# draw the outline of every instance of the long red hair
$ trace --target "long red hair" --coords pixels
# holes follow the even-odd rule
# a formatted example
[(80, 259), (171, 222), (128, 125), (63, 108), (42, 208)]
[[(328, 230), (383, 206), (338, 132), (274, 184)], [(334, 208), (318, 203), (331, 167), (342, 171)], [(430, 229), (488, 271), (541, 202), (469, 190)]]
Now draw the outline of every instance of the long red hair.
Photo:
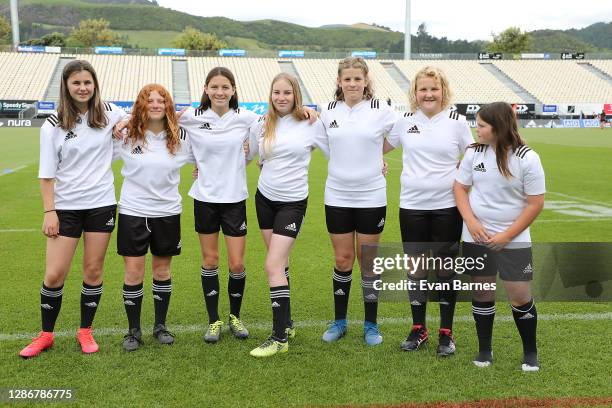
[(148, 127), (149, 118), (147, 106), (149, 97), (152, 91), (156, 91), (165, 100), (165, 127), (167, 144), (167, 148), (170, 154), (174, 155), (180, 143), (179, 134), (179, 127), (174, 104), (170, 93), (161, 84), (148, 84), (141, 89), (133, 106), (131, 114), (131, 118), (128, 124), (128, 135), (124, 143), (139, 144), (143, 145), (146, 144), (145, 133)]

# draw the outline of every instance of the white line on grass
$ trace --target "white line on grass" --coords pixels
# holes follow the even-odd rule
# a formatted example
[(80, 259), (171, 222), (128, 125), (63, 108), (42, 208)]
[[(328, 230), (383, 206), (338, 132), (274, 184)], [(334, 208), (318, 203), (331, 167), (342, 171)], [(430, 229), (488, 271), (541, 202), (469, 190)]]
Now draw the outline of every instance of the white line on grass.
[(591, 222), (612, 221), (612, 218), (582, 218), (580, 219), (544, 219), (540, 220), (536, 218), (535, 223), (572, 223)]
[(0, 229), (0, 233), (10, 233), (29, 232), (34, 232), (39, 231), (41, 230), (35, 229)]
[[(612, 320), (612, 312), (603, 312), (601, 313), (589, 313), (543, 314), (538, 314), (538, 320), (543, 321), (587, 321)], [(202, 324), (194, 325), (169, 325), (169, 329), (174, 333), (189, 333), (204, 332), (207, 326)], [(39, 333), (14, 333), (12, 334), (0, 333), (0, 341), (11, 341), (29, 339), (34, 337)], [(296, 328), (313, 328), (318, 327), (323, 328), (330, 322), (322, 320), (307, 320), (296, 322)], [(121, 335), (126, 333), (126, 328), (96, 328), (94, 332), (98, 336)], [(378, 322), (382, 325), (409, 325), (409, 318), (379, 318)], [(269, 322), (259, 322), (247, 323), (248, 328), (265, 330), (271, 328), (271, 321)], [(55, 337), (71, 337), (75, 336), (75, 330), (71, 331), (59, 331), (54, 333)], [(455, 316), (454, 321), (459, 322), (472, 322), (474, 318), (470, 315), (463, 315), (461, 316)], [(514, 321), (513, 316), (496, 316), (495, 321), (508, 323)], [(348, 324), (357, 325), (362, 324), (362, 320), (351, 320)], [(432, 316), (427, 316), (428, 321), (437, 321), (439, 318)]]
[(21, 165), (14, 168), (8, 168), (1, 171), (0, 172), (0, 176), (5, 176), (3, 175), (14, 173), (27, 167), (27, 165)]
[(612, 203), (606, 202), (597, 201), (575, 196), (569, 195), (562, 193), (550, 191), (547, 191), (546, 194), (551, 194), (571, 199), (588, 203), (596, 204), (609, 207), (612, 207)]

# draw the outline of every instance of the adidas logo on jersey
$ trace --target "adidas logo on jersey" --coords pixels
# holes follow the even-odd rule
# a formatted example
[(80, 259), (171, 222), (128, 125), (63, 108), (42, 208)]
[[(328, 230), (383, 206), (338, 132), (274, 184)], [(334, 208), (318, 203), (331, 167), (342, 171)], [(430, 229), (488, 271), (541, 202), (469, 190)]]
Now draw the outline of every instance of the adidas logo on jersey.
[(385, 221), (384, 216), (377, 225), (377, 227), (381, 227), (385, 225)]
[(96, 302), (87, 302), (89, 303), (85, 303), (85, 306), (92, 308), (94, 308), (98, 306)]
[(529, 274), (533, 273), (533, 271), (531, 263), (530, 263), (524, 268), (523, 273), (525, 274)]
[(275, 301), (270, 305), (274, 308), (280, 307), (280, 304)]
[(292, 223), (288, 225), (284, 228), (287, 230), (291, 231), (296, 232), (297, 228), (296, 229), (296, 224), (294, 223)]
[(339, 126), (336, 120), (333, 120), (329, 125), (330, 130), (332, 128), (339, 128)]
[(73, 132), (74, 131), (70, 131), (66, 134), (65, 139), (65, 141), (76, 138), (78, 135)]
[(199, 128), (199, 129), (210, 130), (212, 129), (210, 123), (208, 122), (206, 122), (202, 124)]
[(474, 166), (473, 170), (476, 171), (482, 172), (486, 172), (486, 169), (483, 162), (481, 162), (481, 163), (475, 166)]
[(153, 295), (153, 299), (160, 301), (164, 300), (159, 296), (160, 295), (155, 294)]
[(143, 154), (143, 150), (142, 150), (141, 146), (138, 146), (134, 148), (131, 152), (131, 154)]
[(54, 308), (51, 305), (47, 304), (41, 304), (41, 306), (43, 309), (50, 310)]
[(407, 130), (407, 133), (410, 134), (420, 134), (420, 132), (417, 126), (418, 125), (415, 125), (413, 126)]
[(217, 291), (213, 289), (213, 290), (206, 294), (207, 297), (213, 296), (218, 294), (218, 292)]
[(131, 306), (135, 306), (135, 303), (133, 301), (129, 300), (125, 300), (124, 303), (124, 305)]
[(112, 217), (106, 222), (106, 226), (114, 226), (115, 224), (114, 217)]
[(246, 230), (247, 228), (246, 222), (243, 222), (239, 229), (239, 230), (243, 231), (241, 230)]
[(236, 298), (238, 298), (242, 296), (240, 293), (230, 293), (230, 296)]
[(335, 295), (344, 296), (345, 294), (345, 293), (342, 289), (338, 289), (338, 290), (334, 292)]
[(531, 313), (527, 313), (524, 315), (517, 319), (521, 320), (525, 320), (534, 318), (534, 314), (533, 316)]

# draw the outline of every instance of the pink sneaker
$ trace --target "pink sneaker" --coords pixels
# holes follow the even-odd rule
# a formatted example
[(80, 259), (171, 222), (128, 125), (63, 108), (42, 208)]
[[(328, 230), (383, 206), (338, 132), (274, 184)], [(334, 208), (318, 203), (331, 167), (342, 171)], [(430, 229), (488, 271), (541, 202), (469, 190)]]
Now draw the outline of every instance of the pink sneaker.
[(95, 340), (94, 340), (91, 326), (86, 328), (80, 328), (77, 333), (77, 339), (81, 347), (83, 353), (89, 354), (98, 352), (99, 347)]
[(41, 331), (37, 337), (33, 339), (30, 344), (20, 351), (19, 355), (24, 358), (29, 358), (38, 356), (41, 352), (51, 348), (54, 342), (54, 336), (53, 332), (47, 332)]

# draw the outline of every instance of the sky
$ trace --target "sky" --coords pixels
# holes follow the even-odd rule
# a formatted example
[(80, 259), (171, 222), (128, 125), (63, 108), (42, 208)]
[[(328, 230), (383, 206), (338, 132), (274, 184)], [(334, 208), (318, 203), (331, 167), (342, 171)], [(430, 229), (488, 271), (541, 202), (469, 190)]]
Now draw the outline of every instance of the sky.
[[(612, 0), (516, 0), (509, 2), (501, 2), (493, 0), (452, 1), (448, 0), (411, 0), (411, 33), (415, 34), (419, 24), (425, 21), (428, 33), (439, 38), (445, 36), (450, 39), (491, 40), (491, 32), (498, 33), (511, 26), (519, 26), (522, 30), (583, 28), (596, 22), (612, 22)], [(157, 0), (160, 6), (201, 16), (221, 16), (243, 21), (266, 19), (274, 19), (312, 27), (331, 24), (374, 23), (389, 27), (394, 30), (404, 32), (405, 8), (405, 0), (350, 1), (346, 0), (309, 0), (300, 2), (284, 0), (183, 1), (179, 0)]]

